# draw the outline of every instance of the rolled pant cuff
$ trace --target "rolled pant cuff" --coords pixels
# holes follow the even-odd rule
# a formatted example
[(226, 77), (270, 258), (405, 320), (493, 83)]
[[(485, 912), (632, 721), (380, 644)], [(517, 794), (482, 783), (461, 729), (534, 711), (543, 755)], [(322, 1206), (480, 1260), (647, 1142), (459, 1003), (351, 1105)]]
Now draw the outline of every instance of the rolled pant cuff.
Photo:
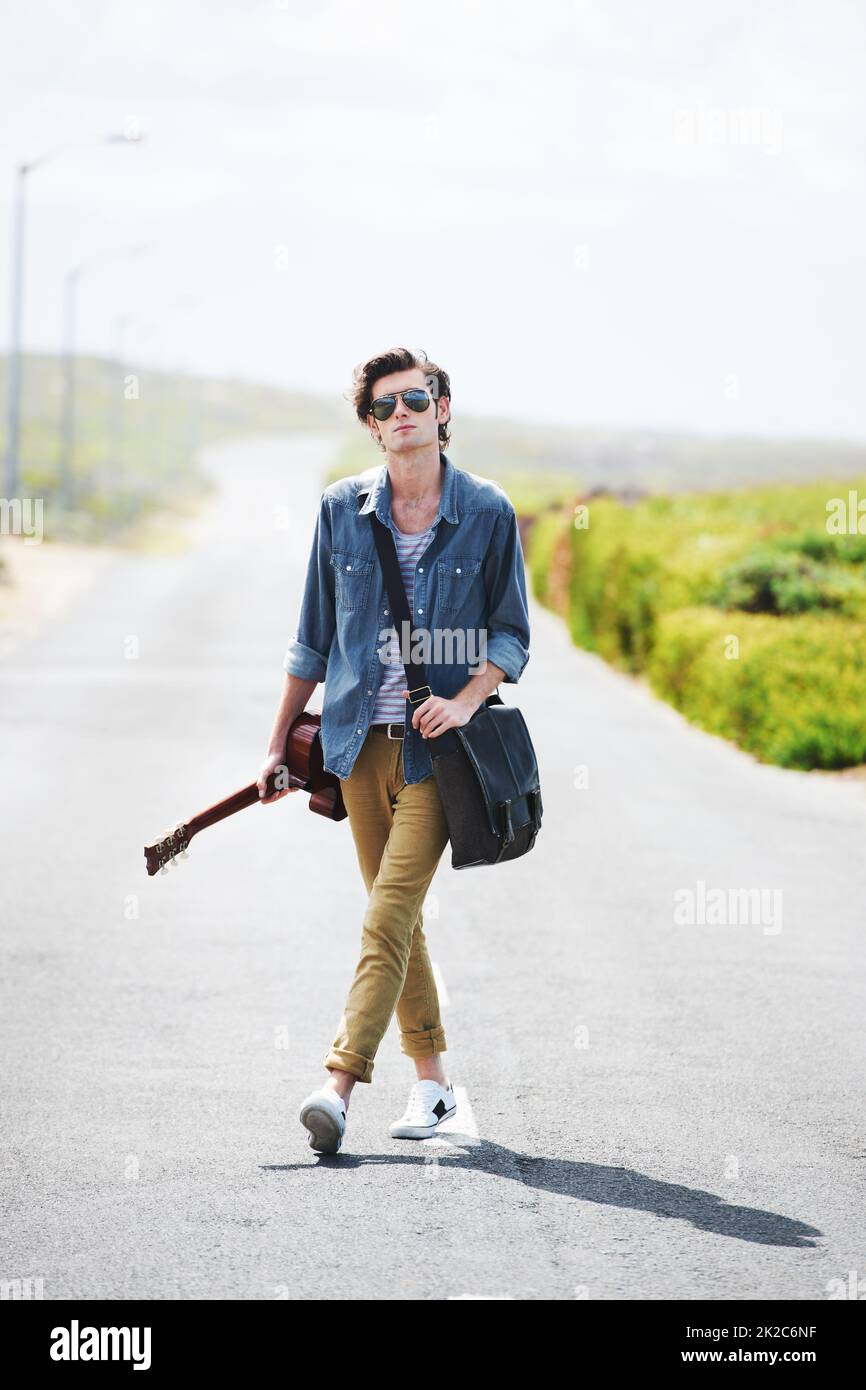
[(410, 1057), (423, 1057), (447, 1050), (444, 1028), (440, 1026), (423, 1032), (407, 1034), (401, 1033), (400, 1044), (403, 1054)]
[(331, 1067), (338, 1068), (355, 1076), (360, 1083), (371, 1083), (374, 1066), (373, 1061), (353, 1052), (332, 1047), (325, 1055), (323, 1063), (326, 1068)]

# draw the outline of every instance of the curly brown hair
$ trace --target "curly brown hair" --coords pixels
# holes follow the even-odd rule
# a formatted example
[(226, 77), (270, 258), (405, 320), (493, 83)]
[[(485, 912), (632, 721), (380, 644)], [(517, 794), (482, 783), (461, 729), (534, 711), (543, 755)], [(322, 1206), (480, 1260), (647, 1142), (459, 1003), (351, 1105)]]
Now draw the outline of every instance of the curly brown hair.
[[(451, 398), (450, 379), (446, 371), (428, 359), (424, 350), (413, 351), (405, 347), (392, 349), (378, 354), (354, 367), (352, 385), (345, 396), (353, 407), (361, 424), (367, 427), (367, 417), (370, 411), (373, 385), (380, 378), (400, 371), (418, 368), (424, 372), (427, 386), (436, 404), (441, 396)], [(440, 449), (445, 449), (450, 441), (449, 422), (440, 422), (438, 428)], [(385, 445), (374, 435), (380, 449), (384, 451)]]

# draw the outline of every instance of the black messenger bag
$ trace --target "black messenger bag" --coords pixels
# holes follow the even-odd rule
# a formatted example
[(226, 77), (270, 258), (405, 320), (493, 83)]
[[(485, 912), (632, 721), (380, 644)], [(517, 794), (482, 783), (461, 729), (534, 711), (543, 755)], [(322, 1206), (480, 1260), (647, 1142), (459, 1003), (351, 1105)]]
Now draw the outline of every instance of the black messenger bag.
[[(494, 693), (478, 708), (467, 723), (426, 741), (446, 820), (452, 849), (452, 867), (456, 869), (500, 863), (523, 855), (533, 848), (540, 825), (543, 811), (536, 755), (521, 710), (507, 705)], [(402, 624), (408, 621), (410, 634), (413, 628), (392, 534), (373, 511), (370, 518), (392, 613), (396, 616), (398, 634), (404, 631)], [(427, 682), (426, 666), (410, 652), (410, 661), (404, 664), (410, 703), (415, 707), (434, 693)]]

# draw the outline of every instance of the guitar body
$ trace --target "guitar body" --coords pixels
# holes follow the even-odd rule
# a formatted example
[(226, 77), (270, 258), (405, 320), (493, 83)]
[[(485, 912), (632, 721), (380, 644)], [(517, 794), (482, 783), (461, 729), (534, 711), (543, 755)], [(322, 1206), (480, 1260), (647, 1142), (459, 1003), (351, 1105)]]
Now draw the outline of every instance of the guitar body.
[[(310, 795), (309, 810), (333, 821), (341, 821), (347, 817), (338, 776), (324, 769), (321, 741), (321, 713), (314, 711), (305, 711), (291, 724), (287, 737), (284, 767), (269, 777), (267, 785), (269, 794), (292, 785)], [(166, 869), (169, 862), (184, 854), (195, 834), (260, 800), (257, 783), (253, 782), (230, 796), (183, 822), (144, 849), (147, 872), (151, 876)]]
[(288, 732), (285, 760), (291, 776), (304, 779), (302, 789), (310, 794), (310, 810), (337, 821), (346, 819), (347, 813), (343, 802), (339, 778), (324, 769), (320, 730), (321, 722), (321, 712), (304, 711), (293, 723)]

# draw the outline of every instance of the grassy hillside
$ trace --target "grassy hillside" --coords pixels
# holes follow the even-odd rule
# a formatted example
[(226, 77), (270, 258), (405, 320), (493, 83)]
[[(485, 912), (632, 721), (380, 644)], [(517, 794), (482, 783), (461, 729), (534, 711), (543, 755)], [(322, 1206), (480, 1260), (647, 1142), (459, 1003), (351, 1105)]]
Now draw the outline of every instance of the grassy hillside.
[[(22, 403), (22, 493), (44, 499), (48, 540), (62, 536), (93, 540), (120, 535), (125, 527), (155, 509), (176, 507), (204, 490), (204, 480), (196, 468), (195, 455), (202, 444), (229, 437), (262, 432), (337, 430), (346, 426), (345, 403), (234, 380), (219, 380), (120, 365), (110, 359), (80, 358), (76, 375), (76, 434), (71, 499), (60, 489), (64, 378), (61, 361), (53, 356), (29, 355), (24, 360)], [(0, 399), (4, 403), (0, 428), (0, 457), (6, 458), (6, 358), (0, 359)], [(138, 370), (137, 382), (130, 383), (128, 373)], [(127, 399), (131, 385), (138, 398)]]

